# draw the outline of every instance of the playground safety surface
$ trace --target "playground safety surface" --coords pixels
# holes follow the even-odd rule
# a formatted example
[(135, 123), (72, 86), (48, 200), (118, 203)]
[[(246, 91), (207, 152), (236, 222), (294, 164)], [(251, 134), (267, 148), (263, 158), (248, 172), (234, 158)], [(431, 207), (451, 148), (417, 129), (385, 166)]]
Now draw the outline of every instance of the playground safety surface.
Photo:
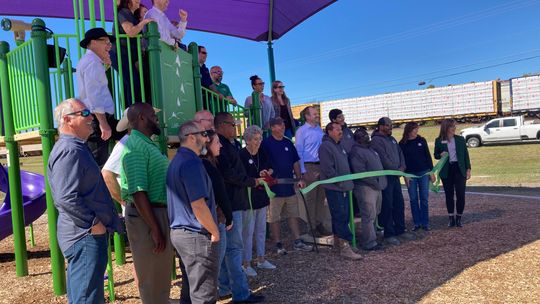
[[(250, 279), (250, 286), (254, 291), (265, 295), (268, 303), (495, 303), (538, 303), (540, 296), (540, 201), (531, 199), (472, 195), (468, 195), (463, 228), (446, 228), (447, 218), (443, 195), (430, 193), (430, 209), (432, 232), (417, 232), (418, 240), (405, 241), (399, 246), (388, 246), (382, 251), (364, 253), (364, 259), (356, 262), (343, 260), (329, 248), (321, 248), (319, 253), (297, 253), (290, 250), (287, 256), (277, 256), (272, 250), (271, 244), (267, 243), (268, 260), (277, 265), (277, 270), (258, 270), (258, 276)], [(29, 249), (29, 277), (16, 278), (12, 239), (10, 237), (0, 242), (0, 303), (67, 303), (66, 296), (55, 297), (52, 292), (52, 279), (50, 271), (46, 218), (45, 214), (35, 223), (36, 247)], [(115, 266), (116, 297), (118, 303), (139, 303), (138, 293), (131, 274), (131, 258), (128, 252), (127, 265)], [(175, 280), (171, 292), (171, 298), (175, 304), (179, 298), (179, 280)], [(406, 223), (411, 226), (410, 210), (405, 192), (406, 203)], [(286, 248), (291, 248), (291, 238), (285, 242)], [(283, 229), (288, 232), (287, 227), (283, 222)], [(229, 299), (219, 303), (228, 303)]]

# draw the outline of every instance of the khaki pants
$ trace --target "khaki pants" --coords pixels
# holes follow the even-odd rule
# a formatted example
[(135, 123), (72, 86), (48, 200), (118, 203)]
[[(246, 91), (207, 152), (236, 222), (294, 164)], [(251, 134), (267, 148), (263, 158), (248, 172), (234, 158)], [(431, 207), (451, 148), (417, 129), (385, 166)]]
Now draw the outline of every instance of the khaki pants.
[[(320, 185), (306, 195), (305, 196), (307, 213), (314, 228), (322, 224), (327, 231), (332, 231), (331, 218), (323, 187)], [(320, 174), (320, 165), (307, 163), (305, 165), (306, 172), (304, 178), (307, 186), (314, 182), (319, 180)], [(305, 221), (307, 221), (307, 216), (303, 204), (300, 204), (301, 208), (301, 218)]]
[(172, 263), (174, 255), (170, 239), (170, 232), (167, 208), (153, 208), (152, 210), (166, 242), (166, 247), (164, 251), (158, 254), (153, 253), (154, 245), (150, 232), (150, 228), (139, 214), (135, 206), (131, 204), (127, 204), (126, 209), (126, 226), (136, 273), (139, 281), (138, 287), (141, 299), (143, 303), (169, 304), (169, 300), (171, 284), (171, 275)]

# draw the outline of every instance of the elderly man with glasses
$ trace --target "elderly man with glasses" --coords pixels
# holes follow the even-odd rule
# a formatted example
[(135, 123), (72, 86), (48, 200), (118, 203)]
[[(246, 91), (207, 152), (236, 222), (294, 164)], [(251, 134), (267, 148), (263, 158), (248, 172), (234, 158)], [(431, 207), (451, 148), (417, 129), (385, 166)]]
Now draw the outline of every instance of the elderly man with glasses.
[(108, 146), (110, 138), (119, 139), (123, 136), (116, 131), (116, 127), (117, 121), (114, 117), (115, 109), (115, 105), (110, 91), (108, 87), (108, 81), (106, 75), (106, 70), (111, 64), (111, 59), (109, 53), (112, 45), (111, 40), (115, 38), (107, 34), (105, 30), (101, 28), (94, 28), (89, 30), (85, 33), (85, 37), (80, 43), (81, 47), (87, 49), (86, 54), (78, 61), (76, 74), (78, 91), (78, 95), (80, 99), (90, 111), (94, 117), (93, 124), (93, 131), (88, 140), (88, 144), (99, 166), (102, 167), (105, 163), (109, 155)]
[(214, 122), (222, 147), (218, 159), (218, 167), (223, 177), (229, 199), (232, 205), (233, 215), (233, 228), (226, 232), (226, 248), (225, 257), (221, 265), (219, 276), (219, 292), (220, 296), (227, 296), (232, 293), (232, 297), (233, 303), (253, 303), (260, 302), (264, 300), (263, 296), (251, 294), (246, 275), (242, 270), (243, 247), (242, 233), (243, 211), (249, 209), (249, 203), (247, 193), (247, 187), (254, 187), (260, 184), (260, 179), (253, 178), (248, 176), (240, 158), (239, 153), (241, 147), (236, 137), (236, 123), (230, 113), (221, 112), (216, 114)]
[(81, 101), (74, 99), (69, 99), (62, 102), (55, 108), (54, 117), (57, 122), (60, 136), (49, 157), (47, 172), (55, 206), (58, 210), (57, 235), (59, 246), (68, 262), (67, 290), (69, 303), (104, 303), (103, 274), (106, 268), (107, 258), (108, 233), (122, 230), (119, 218), (99, 169), (85, 142), (92, 132), (92, 117), (89, 111)]
[[(199, 156), (203, 151), (209, 139), (208, 132), (200, 124), (194, 121), (189, 121), (182, 124), (179, 129), (180, 148), (172, 161), (167, 173), (167, 187), (168, 209), (172, 243), (178, 252), (183, 264), (182, 279), (189, 281), (189, 293), (190, 303), (215, 303), (217, 299), (218, 251), (220, 236), (217, 224), (216, 204), (211, 181)], [(182, 295), (185, 300), (180, 303), (186, 303), (188, 298)]]
[(174, 256), (169, 236), (169, 222), (167, 213), (166, 176), (168, 164), (168, 159), (151, 139), (151, 135), (159, 135), (161, 131), (155, 111), (149, 103), (135, 103), (129, 108), (128, 117), (129, 124), (132, 128), (130, 136), (126, 142), (122, 153), (121, 184), (121, 195), (126, 204), (126, 225), (136, 272), (138, 279), (138, 286), (141, 299), (143, 303), (169, 303), (172, 261)]

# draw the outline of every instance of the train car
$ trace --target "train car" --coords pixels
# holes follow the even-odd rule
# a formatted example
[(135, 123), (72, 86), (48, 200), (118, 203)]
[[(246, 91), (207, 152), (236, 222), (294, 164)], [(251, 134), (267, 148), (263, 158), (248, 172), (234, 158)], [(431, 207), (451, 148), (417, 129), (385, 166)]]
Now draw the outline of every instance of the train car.
[(525, 114), (529, 116), (537, 116), (540, 112), (540, 75), (533, 75), (531, 76), (519, 77), (510, 79), (511, 105), (511, 112), (514, 114)]
[(499, 99), (496, 81), (484, 81), (486, 82), (471, 83), (428, 89), (400, 92), (378, 95), (344, 99), (320, 102), (322, 126), (329, 122), (328, 113), (332, 108), (339, 108), (345, 113), (347, 122), (350, 126), (365, 126), (374, 125), (380, 117), (387, 116), (397, 123), (403, 123), (409, 121), (422, 121), (439, 120), (445, 118), (454, 118), (460, 121), (482, 120), (498, 116), (499, 111), (498, 107)]

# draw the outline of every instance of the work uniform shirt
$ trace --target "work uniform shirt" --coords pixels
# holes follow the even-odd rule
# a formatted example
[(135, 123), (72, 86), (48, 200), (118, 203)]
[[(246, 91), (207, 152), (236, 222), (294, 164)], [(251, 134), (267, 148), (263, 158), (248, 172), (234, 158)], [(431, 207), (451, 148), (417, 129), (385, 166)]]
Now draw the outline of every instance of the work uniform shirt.
[(215, 82), (213, 83), (215, 87), (222, 95), (226, 97), (229, 96), (233, 96), (231, 91), (230, 90), (229, 86), (223, 83), (216, 84)]
[(167, 187), (168, 213), (171, 229), (184, 229), (196, 232), (208, 233), (198, 221), (195, 216), (192, 209), (191, 203), (203, 197), (211, 213), (215, 223), (218, 223), (215, 200), (212, 183), (205, 169), (201, 159), (196, 155), (194, 151), (185, 147), (180, 147), (177, 152), (171, 163), (167, 173)]
[[(273, 177), (278, 178), (293, 178), (294, 164), (295, 163), (300, 160), (297, 150), (291, 141), (285, 137), (280, 140), (275, 139), (272, 135), (263, 141), (261, 146), (266, 152), (270, 159), (271, 167), (273, 170)], [(288, 197), (295, 194), (294, 185), (292, 184), (278, 184), (271, 187), (271, 190), (275, 193), (277, 197)]]
[(166, 193), (166, 176), (168, 164), (168, 160), (166, 156), (162, 154), (157, 145), (149, 138), (137, 130), (132, 130), (131, 134), (126, 142), (122, 153), (121, 188), (121, 195), (123, 200), (133, 204), (133, 194), (142, 191), (146, 192), (150, 203), (155, 204), (167, 204)]

